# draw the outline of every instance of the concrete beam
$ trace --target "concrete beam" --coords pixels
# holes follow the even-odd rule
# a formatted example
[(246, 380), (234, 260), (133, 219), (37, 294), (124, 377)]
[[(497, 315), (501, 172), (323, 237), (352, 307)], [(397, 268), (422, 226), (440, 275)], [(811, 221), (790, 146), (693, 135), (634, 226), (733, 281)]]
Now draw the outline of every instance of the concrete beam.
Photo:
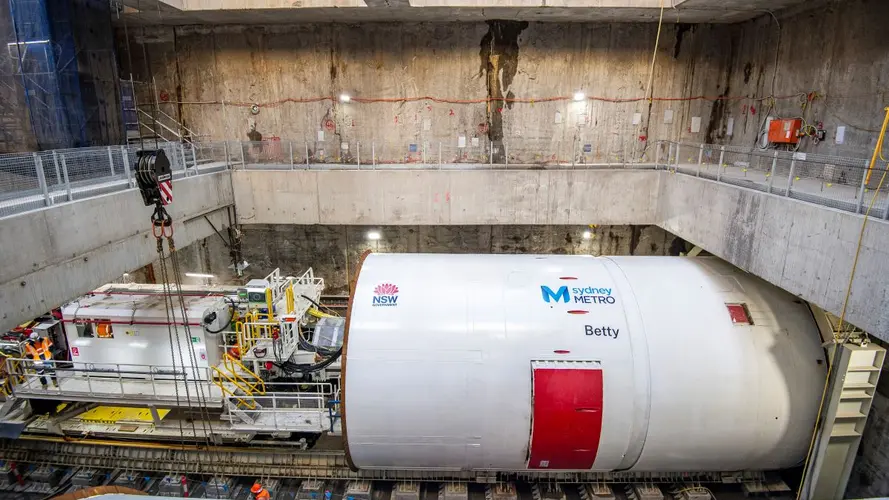
[[(3, 246), (0, 269), (0, 329), (7, 329), (43, 313), (125, 273), (151, 263), (157, 256), (149, 219), (152, 209), (144, 205), (137, 189), (125, 191), (54, 206), (0, 219), (0, 240)], [(207, 216), (217, 227), (228, 226), (228, 219), (224, 209), (233, 204), (230, 174), (226, 171), (181, 179), (174, 182), (175, 201), (169, 210), (174, 220), (174, 240), (179, 248), (214, 234), (213, 230), (203, 216)]]
[[(661, 181), (659, 202), (662, 228), (713, 253), (721, 258), (837, 315), (841, 312), (861, 228), (862, 216), (796, 200), (685, 175), (674, 175), (664, 172)], [(889, 223), (871, 218), (864, 235), (855, 279), (853, 283), (846, 319), (853, 324), (889, 342)]]
[(659, 220), (656, 214), (659, 172), (652, 170), (499, 170), (329, 171), (299, 170), (295, 171), (241, 170), (232, 172), (239, 223), (251, 224), (445, 225), (508, 224), (653, 224)]

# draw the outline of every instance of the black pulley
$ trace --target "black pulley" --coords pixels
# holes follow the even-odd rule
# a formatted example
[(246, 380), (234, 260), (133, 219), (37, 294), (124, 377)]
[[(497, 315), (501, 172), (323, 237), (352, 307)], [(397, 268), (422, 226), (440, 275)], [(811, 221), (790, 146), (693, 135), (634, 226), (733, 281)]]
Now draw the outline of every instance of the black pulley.
[(146, 206), (161, 204), (166, 206), (172, 202), (172, 172), (169, 160), (163, 150), (142, 150), (136, 152), (135, 170), (137, 183)]

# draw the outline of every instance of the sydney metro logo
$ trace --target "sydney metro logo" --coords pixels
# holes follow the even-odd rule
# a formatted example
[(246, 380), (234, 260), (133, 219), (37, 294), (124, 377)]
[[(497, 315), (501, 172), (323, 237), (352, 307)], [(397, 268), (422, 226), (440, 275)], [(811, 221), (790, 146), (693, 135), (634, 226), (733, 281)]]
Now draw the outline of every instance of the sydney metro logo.
[(397, 306), (397, 302), (399, 289), (396, 285), (389, 283), (385, 283), (375, 286), (372, 306)]
[(616, 301), (611, 288), (587, 287), (579, 287), (571, 288), (569, 294), (569, 287), (565, 286), (561, 286), (557, 291), (553, 291), (550, 287), (541, 285), (542, 298), (546, 303), (557, 302), (562, 302), (567, 303), (571, 302), (588, 304), (614, 304)]

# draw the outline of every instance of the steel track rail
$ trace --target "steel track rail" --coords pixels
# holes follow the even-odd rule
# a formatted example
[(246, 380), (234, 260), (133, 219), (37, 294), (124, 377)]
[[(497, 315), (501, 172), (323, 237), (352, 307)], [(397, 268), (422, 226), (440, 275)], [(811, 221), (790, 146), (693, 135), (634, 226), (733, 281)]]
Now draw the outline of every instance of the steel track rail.
[(580, 473), (526, 472), (518, 473), (462, 471), (376, 470), (355, 471), (348, 469), (343, 452), (329, 451), (300, 451), (284, 448), (266, 448), (206, 447), (190, 445), (172, 445), (168, 443), (111, 442), (103, 441), (51, 439), (41, 439), (0, 440), (0, 460), (30, 464), (184, 474), (289, 478), (443, 481), (482, 481), (491, 482), (512, 479), (539, 481), (628, 483), (642, 481), (662, 482), (691, 481), (715, 483), (757, 481), (764, 477), (763, 472), (751, 471), (727, 473), (711, 472), (628, 473)]

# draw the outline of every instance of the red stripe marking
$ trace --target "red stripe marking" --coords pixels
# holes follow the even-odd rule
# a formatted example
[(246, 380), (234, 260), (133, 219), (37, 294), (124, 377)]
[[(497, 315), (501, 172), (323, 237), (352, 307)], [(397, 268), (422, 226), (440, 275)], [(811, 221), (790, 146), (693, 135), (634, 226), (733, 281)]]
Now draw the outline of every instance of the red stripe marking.
[(558, 279), (565, 280), (576, 280), (579, 278), (575, 277), (569, 277), (565, 276), (567, 277), (561, 277)]
[[(222, 297), (226, 295), (220, 293), (213, 293), (184, 291), (180, 294), (176, 293), (169, 294), (165, 293), (139, 292), (115, 291), (94, 291), (88, 293), (94, 295), (116, 295), (139, 296), (171, 296), (175, 297), (180, 295), (188, 297)], [(84, 305), (83, 307), (88, 307), (88, 305)]]
[[(169, 322), (153, 321), (135, 321), (133, 322), (116, 320), (112, 321), (89, 319), (63, 319), (62, 322), (67, 323), (84, 324), (91, 323), (93, 324), (104, 323), (120, 325), (138, 325), (161, 326), (172, 325), (174, 324), (179, 325), (183, 325), (182, 321), (173, 323)], [(201, 323), (186, 323), (190, 326), (201, 326)]]
[(566, 350), (561, 349), (557, 350), (554, 350), (553, 353), (558, 354), (569, 354), (570, 352), (570, 350)]
[(570, 311), (566, 311), (570, 314), (580, 315), (589, 313), (589, 311), (583, 310), (568, 310)]

